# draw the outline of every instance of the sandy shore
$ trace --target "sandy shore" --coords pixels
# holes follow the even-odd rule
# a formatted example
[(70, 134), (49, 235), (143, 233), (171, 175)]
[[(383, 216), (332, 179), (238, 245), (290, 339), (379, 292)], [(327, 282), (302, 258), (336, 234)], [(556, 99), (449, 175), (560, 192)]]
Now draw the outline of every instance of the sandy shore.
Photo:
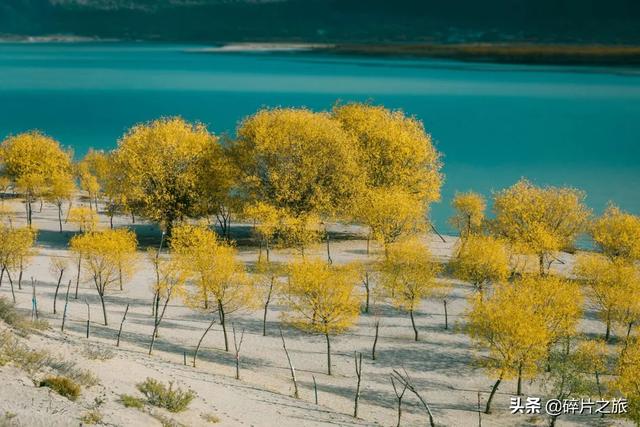
[[(0, 416), (7, 411), (17, 415), (12, 422), (25, 426), (77, 426), (79, 417), (95, 404), (96, 397), (103, 402), (100, 407), (107, 425), (130, 426), (160, 425), (158, 420), (135, 409), (126, 409), (117, 399), (121, 393), (138, 395), (134, 385), (148, 377), (169, 381), (196, 391), (197, 397), (187, 412), (170, 415), (172, 419), (189, 426), (209, 425), (202, 415), (212, 414), (219, 418), (221, 426), (396, 425), (395, 399), (389, 378), (393, 368), (405, 368), (433, 410), (438, 426), (478, 426), (477, 398), (480, 391), (483, 405), (494, 381), (473, 364), (474, 354), (469, 338), (459, 329), (470, 288), (463, 283), (452, 281), (452, 294), (448, 297), (449, 329), (445, 329), (442, 300), (424, 300), (417, 317), (421, 340), (414, 343), (409, 317), (386, 304), (376, 305), (375, 314), (362, 315), (357, 326), (333, 340), (333, 376), (326, 375), (325, 338), (283, 327), (300, 386), (300, 399), (294, 399), (287, 362), (278, 336), (280, 305), (274, 302), (268, 313), (268, 336), (262, 337), (261, 312), (233, 313), (230, 318), (237, 328), (246, 330), (241, 357), (241, 380), (234, 380), (235, 366), (233, 354), (225, 352), (221, 328), (216, 324), (207, 337), (200, 352), (197, 368), (183, 365), (184, 352), (190, 357), (200, 336), (210, 321), (210, 315), (187, 308), (180, 300), (174, 301), (168, 309), (153, 356), (146, 355), (152, 329), (151, 300), (152, 269), (140, 253), (140, 268), (122, 292), (113, 287), (106, 297), (110, 326), (102, 326), (98, 296), (90, 283), (80, 283), (79, 300), (71, 299), (66, 332), (60, 333), (61, 314), (51, 314), (56, 280), (49, 271), (49, 260), (52, 255), (70, 257), (65, 244), (75, 231), (71, 224), (65, 224), (65, 232), (59, 234), (55, 208), (46, 205), (41, 213), (35, 212), (34, 226), (39, 229), (38, 252), (25, 272), (25, 279), (36, 278), (40, 316), (48, 320), (51, 330), (30, 336), (29, 345), (75, 361), (98, 376), (100, 384), (85, 390), (76, 403), (34, 386), (26, 375), (10, 366), (0, 367)], [(543, 416), (511, 415), (508, 410), (509, 399), (515, 392), (515, 382), (507, 381), (502, 384), (496, 397), (494, 415), (482, 415), (483, 426), (546, 425), (548, 421)], [(332, 243), (332, 257), (336, 263), (371, 260), (379, 251), (367, 257), (365, 240), (347, 240)], [(356, 380), (353, 357), (355, 351), (365, 354), (359, 419), (351, 417)], [(407, 426), (426, 426), (426, 417), (415, 397), (406, 395), (402, 425)], [(426, 237), (435, 255), (445, 262), (450, 256), (456, 238), (446, 237), (446, 244), (430, 234)], [(135, 224), (142, 246), (156, 244), (159, 235), (156, 227), (146, 224)], [(560, 417), (559, 426), (600, 425), (598, 419), (585, 416)], [(114, 357), (104, 361), (91, 360), (85, 356), (86, 346), (112, 349)], [(603, 333), (603, 327), (593, 312), (587, 311), (582, 327), (585, 331)], [(31, 286), (17, 291), (17, 306), (27, 312), (31, 307)], [(115, 347), (115, 337), (126, 304), (131, 306), (119, 349)], [(380, 320), (380, 338), (375, 362), (370, 356), (376, 318)], [(240, 256), (247, 263), (256, 262), (257, 248), (240, 246)], [(92, 307), (91, 338), (84, 338), (86, 315), (85, 299)], [(539, 384), (526, 382), (524, 392), (530, 396), (543, 396)], [(565, 273), (570, 270), (573, 256), (562, 254), (564, 265), (557, 264)], [(273, 252), (275, 262), (287, 260), (292, 253), (283, 250)], [(21, 204), (16, 203), (17, 218), (13, 223), (25, 223)], [(318, 383), (319, 405), (314, 404), (313, 376)], [(6, 279), (0, 290), (0, 296), (11, 297)], [(324, 244), (311, 249), (318, 256), (325, 256)], [(75, 266), (64, 275), (65, 282), (75, 277)], [(130, 225), (129, 218), (117, 218), (116, 226)], [(609, 424), (626, 425), (624, 421), (607, 419)]]

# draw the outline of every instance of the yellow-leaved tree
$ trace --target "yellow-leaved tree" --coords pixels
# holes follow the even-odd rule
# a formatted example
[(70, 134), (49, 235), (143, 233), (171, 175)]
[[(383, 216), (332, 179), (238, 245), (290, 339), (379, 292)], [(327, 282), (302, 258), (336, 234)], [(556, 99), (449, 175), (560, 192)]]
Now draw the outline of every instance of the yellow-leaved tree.
[(482, 230), (484, 224), (485, 218), (486, 202), (483, 196), (474, 192), (468, 192), (464, 193), (456, 193), (451, 204), (455, 212), (448, 222), (457, 230), (461, 238), (465, 239), (474, 234), (479, 234)]
[(148, 123), (135, 125), (119, 140), (117, 149), (113, 153), (114, 166), (111, 173), (117, 174), (118, 188), (121, 194), (118, 198), (126, 201), (128, 208), (162, 225), (170, 236), (174, 222), (198, 214), (199, 192), (199, 180), (204, 153), (210, 145), (218, 143), (217, 137), (208, 132), (204, 124), (187, 122), (180, 118), (175, 117), (159, 119)]
[(438, 273), (442, 270), (442, 266), (433, 259), (427, 245), (416, 238), (397, 242), (390, 246), (387, 257), (381, 262), (380, 271), (380, 285), (396, 307), (409, 313), (414, 333), (414, 340), (418, 341), (418, 331), (415, 321), (415, 312), (419, 309), (423, 299), (440, 294), (447, 288), (444, 282), (436, 280)]
[(62, 218), (63, 214), (63, 206), (65, 202), (70, 204), (76, 187), (72, 174), (67, 171), (56, 171), (50, 178), (50, 183), (45, 195), (46, 199), (56, 206), (58, 213), (59, 231), (62, 232), (63, 228)]
[(390, 245), (402, 238), (425, 230), (426, 218), (424, 204), (417, 198), (401, 188), (374, 188), (365, 190), (359, 199), (359, 204), (354, 208), (355, 216), (369, 227), (371, 236), (383, 245), (387, 257)]
[(6, 138), (1, 144), (2, 158), (4, 162), (4, 173), (13, 182), (16, 189), (24, 194), (28, 225), (31, 226), (32, 220), (32, 202), (47, 193), (47, 189), (51, 187), (54, 177), (71, 173), (71, 153), (63, 150), (57, 141), (37, 131), (30, 131)]
[(478, 235), (469, 235), (466, 239), (459, 242), (455, 251), (456, 255), (450, 260), (450, 266), (455, 276), (459, 279), (468, 282), (482, 295), (486, 287), (492, 284), (505, 281), (509, 276), (509, 254), (505, 243), (500, 239), (492, 236)]
[(36, 232), (31, 228), (14, 228), (0, 223), (0, 285), (1, 285), (5, 272), (10, 283), (13, 301), (16, 302), (13, 280), (11, 276), (11, 271), (19, 269), (21, 278), (24, 264), (26, 258), (34, 254), (33, 247), (36, 237)]
[(616, 378), (612, 383), (613, 388), (629, 401), (628, 411), (623, 415), (637, 424), (640, 424), (640, 340), (634, 339), (627, 347), (619, 359), (616, 369)]
[(237, 257), (237, 251), (234, 246), (217, 238), (215, 233), (204, 226), (198, 225), (181, 224), (175, 227), (170, 242), (172, 255), (193, 286), (188, 291), (187, 303), (196, 308), (217, 312), (223, 330), (225, 346), (225, 351), (229, 351), (227, 328), (228, 315), (242, 308), (249, 309), (255, 307), (256, 295), (252, 283), (246, 275), (244, 265)]
[(88, 232), (74, 236), (70, 241), (70, 246), (71, 250), (84, 260), (85, 268), (90, 278), (93, 282), (101, 302), (103, 313), (104, 323), (107, 327), (108, 323), (105, 301), (106, 289), (118, 282), (120, 262), (118, 254), (122, 252), (122, 245), (128, 246), (130, 242), (135, 241), (135, 237), (131, 231), (124, 229), (116, 229), (118, 230), (94, 231)]
[(325, 261), (304, 259), (290, 263), (288, 280), (284, 287), (284, 294), (286, 305), (290, 311), (283, 313), (283, 318), (297, 328), (307, 331), (321, 334), (325, 336), (327, 347), (327, 374), (332, 375), (331, 356), (331, 342), (330, 337), (343, 332), (353, 325), (359, 317), (360, 311), (361, 296), (357, 289), (357, 276), (354, 269), (349, 266), (337, 266), (328, 265)]
[[(363, 178), (351, 135), (343, 129), (339, 122), (326, 113), (316, 113), (306, 109), (276, 108), (261, 110), (243, 120), (237, 131), (237, 138), (232, 144), (231, 152), (241, 173), (238, 195), (246, 203), (250, 205), (261, 202), (276, 208), (277, 212), (289, 222), (301, 225), (308, 224), (311, 216), (318, 218), (339, 216), (349, 212), (355, 198), (362, 188)], [(306, 227), (297, 227), (300, 231)]]
[(243, 214), (244, 217), (253, 221), (253, 232), (256, 234), (260, 241), (259, 257), (258, 262), (262, 261), (262, 253), (263, 247), (266, 251), (266, 262), (270, 263), (270, 253), (273, 241), (280, 226), (280, 220), (282, 215), (278, 212), (278, 209), (264, 202), (258, 202), (244, 207)]
[(591, 232), (593, 239), (607, 257), (612, 258), (621, 258), (628, 261), (635, 261), (640, 260), (640, 217), (622, 211), (614, 205), (610, 205), (603, 214), (594, 221), (591, 227)]
[(70, 208), (68, 216), (68, 221), (72, 223), (77, 225), (81, 233), (94, 231), (97, 228), (99, 220), (98, 214), (90, 208), (85, 206), (78, 206)]
[(493, 208), (495, 212), (495, 218), (493, 222), (493, 230), (497, 235), (506, 239), (513, 247), (516, 252), (534, 255), (538, 257), (540, 274), (547, 274), (551, 264), (555, 259), (555, 253), (562, 250), (572, 249), (578, 236), (585, 228), (591, 211), (584, 205), (584, 193), (572, 188), (538, 187), (523, 179), (512, 186), (495, 194)]
[(590, 299), (595, 306), (600, 317), (606, 323), (605, 341), (609, 341), (613, 322), (618, 322), (627, 327), (627, 339), (634, 324), (639, 320), (640, 312), (640, 302), (638, 298), (640, 291), (640, 274), (638, 267), (620, 258), (610, 259), (598, 254), (583, 254), (578, 257), (574, 269), (576, 276), (586, 285), (589, 290)]
[(365, 176), (365, 188), (354, 201), (352, 216), (370, 228), (371, 235), (385, 246), (403, 236), (408, 235), (423, 228), (430, 203), (439, 200), (442, 181), (440, 155), (435, 148), (421, 121), (414, 117), (408, 116), (399, 110), (390, 110), (382, 106), (363, 103), (351, 103), (334, 107), (333, 116), (341, 123), (344, 129), (356, 137), (354, 152)]
[(480, 359), (481, 365), (491, 374), (497, 378), (487, 401), (485, 412), (490, 413), (492, 400), (501, 382), (506, 379), (518, 378), (517, 394), (521, 394), (521, 382), (523, 378), (534, 378), (540, 371), (542, 361), (549, 357), (549, 350), (560, 338), (575, 333), (575, 328), (580, 317), (581, 293), (576, 285), (559, 278), (539, 277), (527, 277), (512, 283), (498, 283), (494, 286), (492, 294), (484, 299), (481, 295), (474, 296), (471, 301), (471, 306), (467, 314), (467, 330), (475, 345), (487, 354)]

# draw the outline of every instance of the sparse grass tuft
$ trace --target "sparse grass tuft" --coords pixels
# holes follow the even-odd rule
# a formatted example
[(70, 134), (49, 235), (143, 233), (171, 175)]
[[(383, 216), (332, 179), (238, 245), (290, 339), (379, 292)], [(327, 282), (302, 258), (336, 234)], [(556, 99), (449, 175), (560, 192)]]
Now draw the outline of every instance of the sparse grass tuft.
[(103, 419), (103, 416), (101, 412), (97, 409), (92, 409), (81, 416), (80, 421), (85, 425), (93, 425), (101, 423)]
[(18, 312), (13, 303), (9, 302), (5, 297), (0, 297), (0, 320), (4, 321), (9, 326), (15, 330), (19, 334), (25, 336), (30, 332), (34, 330), (46, 330), (49, 326), (45, 320), (30, 321), (22, 314)]
[(120, 395), (120, 401), (125, 407), (129, 408), (133, 408), (142, 409), (144, 406), (144, 401), (141, 399), (134, 396), (129, 395), (125, 394), (121, 394), (123, 395)]
[(75, 401), (80, 395), (80, 386), (72, 380), (66, 377), (62, 376), (49, 376), (40, 382), (40, 387), (47, 387), (55, 391), (62, 396), (66, 397), (70, 400)]
[(173, 389), (173, 382), (170, 382), (168, 387), (156, 380), (148, 377), (144, 382), (137, 384), (138, 390), (145, 395), (149, 404), (169, 410), (171, 412), (180, 412), (186, 410), (191, 402), (196, 396), (192, 390), (184, 391), (179, 388)]
[(9, 411), (5, 411), (5, 413), (1, 416), (0, 417), (0, 427), (15, 427), (19, 426), (19, 424), (16, 418), (17, 416), (18, 415)]
[(25, 345), (19, 342), (18, 338), (8, 331), (5, 331), (0, 334), (0, 365), (11, 363), (17, 367), (25, 371), (31, 375), (41, 370), (48, 365), (51, 359), (50, 354), (44, 351), (38, 351), (30, 349)]
[(201, 415), (201, 417), (207, 422), (212, 424), (219, 423), (220, 421), (219, 417), (216, 416), (216, 415), (208, 413), (206, 413)]
[(96, 346), (86, 346), (83, 353), (84, 356), (91, 360), (95, 360), (104, 361), (111, 359), (115, 356), (115, 353), (111, 350), (107, 348), (103, 348)]
[(151, 413), (150, 415), (161, 423), (162, 427), (187, 427), (183, 424), (179, 423), (179, 422), (164, 415), (159, 413)]
[(92, 373), (90, 371), (78, 368), (75, 362), (57, 358), (49, 360), (48, 364), (51, 368), (61, 375), (68, 377), (81, 385), (85, 387), (91, 387), (98, 384), (99, 382), (98, 378)]

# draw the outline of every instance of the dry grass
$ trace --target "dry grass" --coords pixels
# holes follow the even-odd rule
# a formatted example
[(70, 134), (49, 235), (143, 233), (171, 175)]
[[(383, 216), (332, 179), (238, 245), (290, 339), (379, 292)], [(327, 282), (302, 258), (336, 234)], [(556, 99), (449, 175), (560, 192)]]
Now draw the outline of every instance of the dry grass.
[(80, 420), (84, 425), (93, 425), (101, 423), (103, 420), (103, 416), (101, 412), (97, 409), (93, 409), (83, 414)]
[(184, 391), (182, 389), (173, 387), (173, 382), (170, 382), (168, 387), (156, 380), (148, 377), (144, 382), (137, 384), (138, 390), (144, 394), (149, 404), (166, 409), (171, 412), (181, 412), (187, 409), (192, 400), (195, 398), (195, 393), (190, 390)]
[(80, 395), (81, 390), (79, 385), (72, 380), (66, 377), (62, 376), (50, 376), (43, 379), (40, 383), (40, 387), (47, 387), (53, 390), (60, 395), (65, 397), (70, 400), (75, 401)]

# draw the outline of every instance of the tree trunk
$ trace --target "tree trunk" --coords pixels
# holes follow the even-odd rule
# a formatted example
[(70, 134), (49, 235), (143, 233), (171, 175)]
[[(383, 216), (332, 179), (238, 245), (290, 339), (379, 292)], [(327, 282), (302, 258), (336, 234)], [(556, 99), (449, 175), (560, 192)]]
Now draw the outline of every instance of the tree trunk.
[(10, 275), (10, 271), (7, 269), (7, 276), (10, 284), (12, 296), (13, 301), (14, 305), (16, 302), (16, 298), (14, 289), (13, 282)]
[(266, 336), (266, 324), (268, 308), (271, 298), (275, 280), (275, 276), (272, 275), (270, 283), (270, 285), (268, 293), (264, 307), (263, 320), (263, 336)]
[(79, 282), (80, 278), (81, 268), (81, 263), (82, 257), (80, 254), (78, 258), (77, 271), (76, 284), (75, 291), (75, 295), (74, 299), (78, 299)]
[(3, 267), (0, 272), (0, 288), (2, 285), (3, 279), (4, 277), (5, 267)]
[(23, 260), (24, 259), (20, 258), (20, 262), (19, 267), (20, 268), (19, 272), (18, 281), (18, 289), (21, 290), (22, 290), (21, 283), (23, 275)]
[(360, 393), (361, 380), (362, 376), (362, 353), (360, 353), (358, 358), (358, 354), (356, 351), (355, 356), (355, 364), (357, 379), (357, 385), (355, 394), (354, 399), (354, 418), (358, 418), (358, 409)]
[(332, 375), (331, 368), (331, 350), (330, 337), (328, 333), (325, 333), (325, 335), (327, 346), (327, 371), (328, 375)]
[(194, 353), (193, 361), (192, 366), (196, 368), (196, 362), (198, 353), (202, 343), (205, 337), (212, 327), (215, 322), (215, 317), (214, 317), (199, 340)]
[(491, 413), (491, 403), (496, 392), (503, 378), (502, 373), (499, 378), (493, 386), (486, 405), (485, 411), (486, 415)]
[(611, 319), (610, 312), (607, 313), (606, 325), (605, 342), (608, 342), (610, 338), (611, 326)]
[(372, 349), (372, 360), (376, 360), (376, 348), (378, 340), (379, 332), (379, 326), (380, 322), (381, 321), (377, 320), (375, 326), (375, 336)]
[(57, 298), (59, 291), (60, 286), (62, 277), (64, 272), (64, 270), (63, 268), (60, 272), (55, 291), (54, 295), (53, 308), (53, 314), (56, 314), (57, 312), (56, 308)]
[(106, 307), (105, 304), (104, 295), (103, 293), (99, 293), (103, 313), (104, 323), (105, 326), (108, 326), (107, 315)]
[(219, 299), (218, 303), (220, 320), (223, 331), (225, 347), (225, 351), (229, 352), (229, 346), (227, 332), (226, 328), (225, 317), (224, 308), (221, 301)]
[(521, 362), (518, 366), (518, 370), (517, 387), (517, 395), (520, 396), (522, 395), (522, 369), (523, 367)]
[(123, 329), (124, 321), (125, 323), (126, 318), (129, 308), (129, 304), (127, 304), (123, 317), (121, 321), (117, 337), (117, 340), (116, 347), (119, 347), (120, 343), (121, 334)]
[(58, 211), (59, 227), (59, 231), (61, 232), (63, 231), (62, 220), (62, 203), (58, 204)]
[(539, 259), (539, 271), (541, 276), (542, 276), (546, 275), (544, 263), (544, 254), (540, 254), (538, 255)]
[(369, 313), (370, 301), (370, 290), (369, 279), (368, 270), (365, 274), (364, 284), (366, 293), (365, 312), (365, 313)]
[(445, 321), (445, 329), (448, 330), (448, 318), (447, 303), (447, 299), (443, 300), (444, 307)]
[(412, 326), (414, 331), (414, 335), (415, 341), (418, 341), (419, 337), (418, 332), (418, 330), (416, 326), (414, 316), (414, 312), (412, 308), (411, 310), (409, 310)]

